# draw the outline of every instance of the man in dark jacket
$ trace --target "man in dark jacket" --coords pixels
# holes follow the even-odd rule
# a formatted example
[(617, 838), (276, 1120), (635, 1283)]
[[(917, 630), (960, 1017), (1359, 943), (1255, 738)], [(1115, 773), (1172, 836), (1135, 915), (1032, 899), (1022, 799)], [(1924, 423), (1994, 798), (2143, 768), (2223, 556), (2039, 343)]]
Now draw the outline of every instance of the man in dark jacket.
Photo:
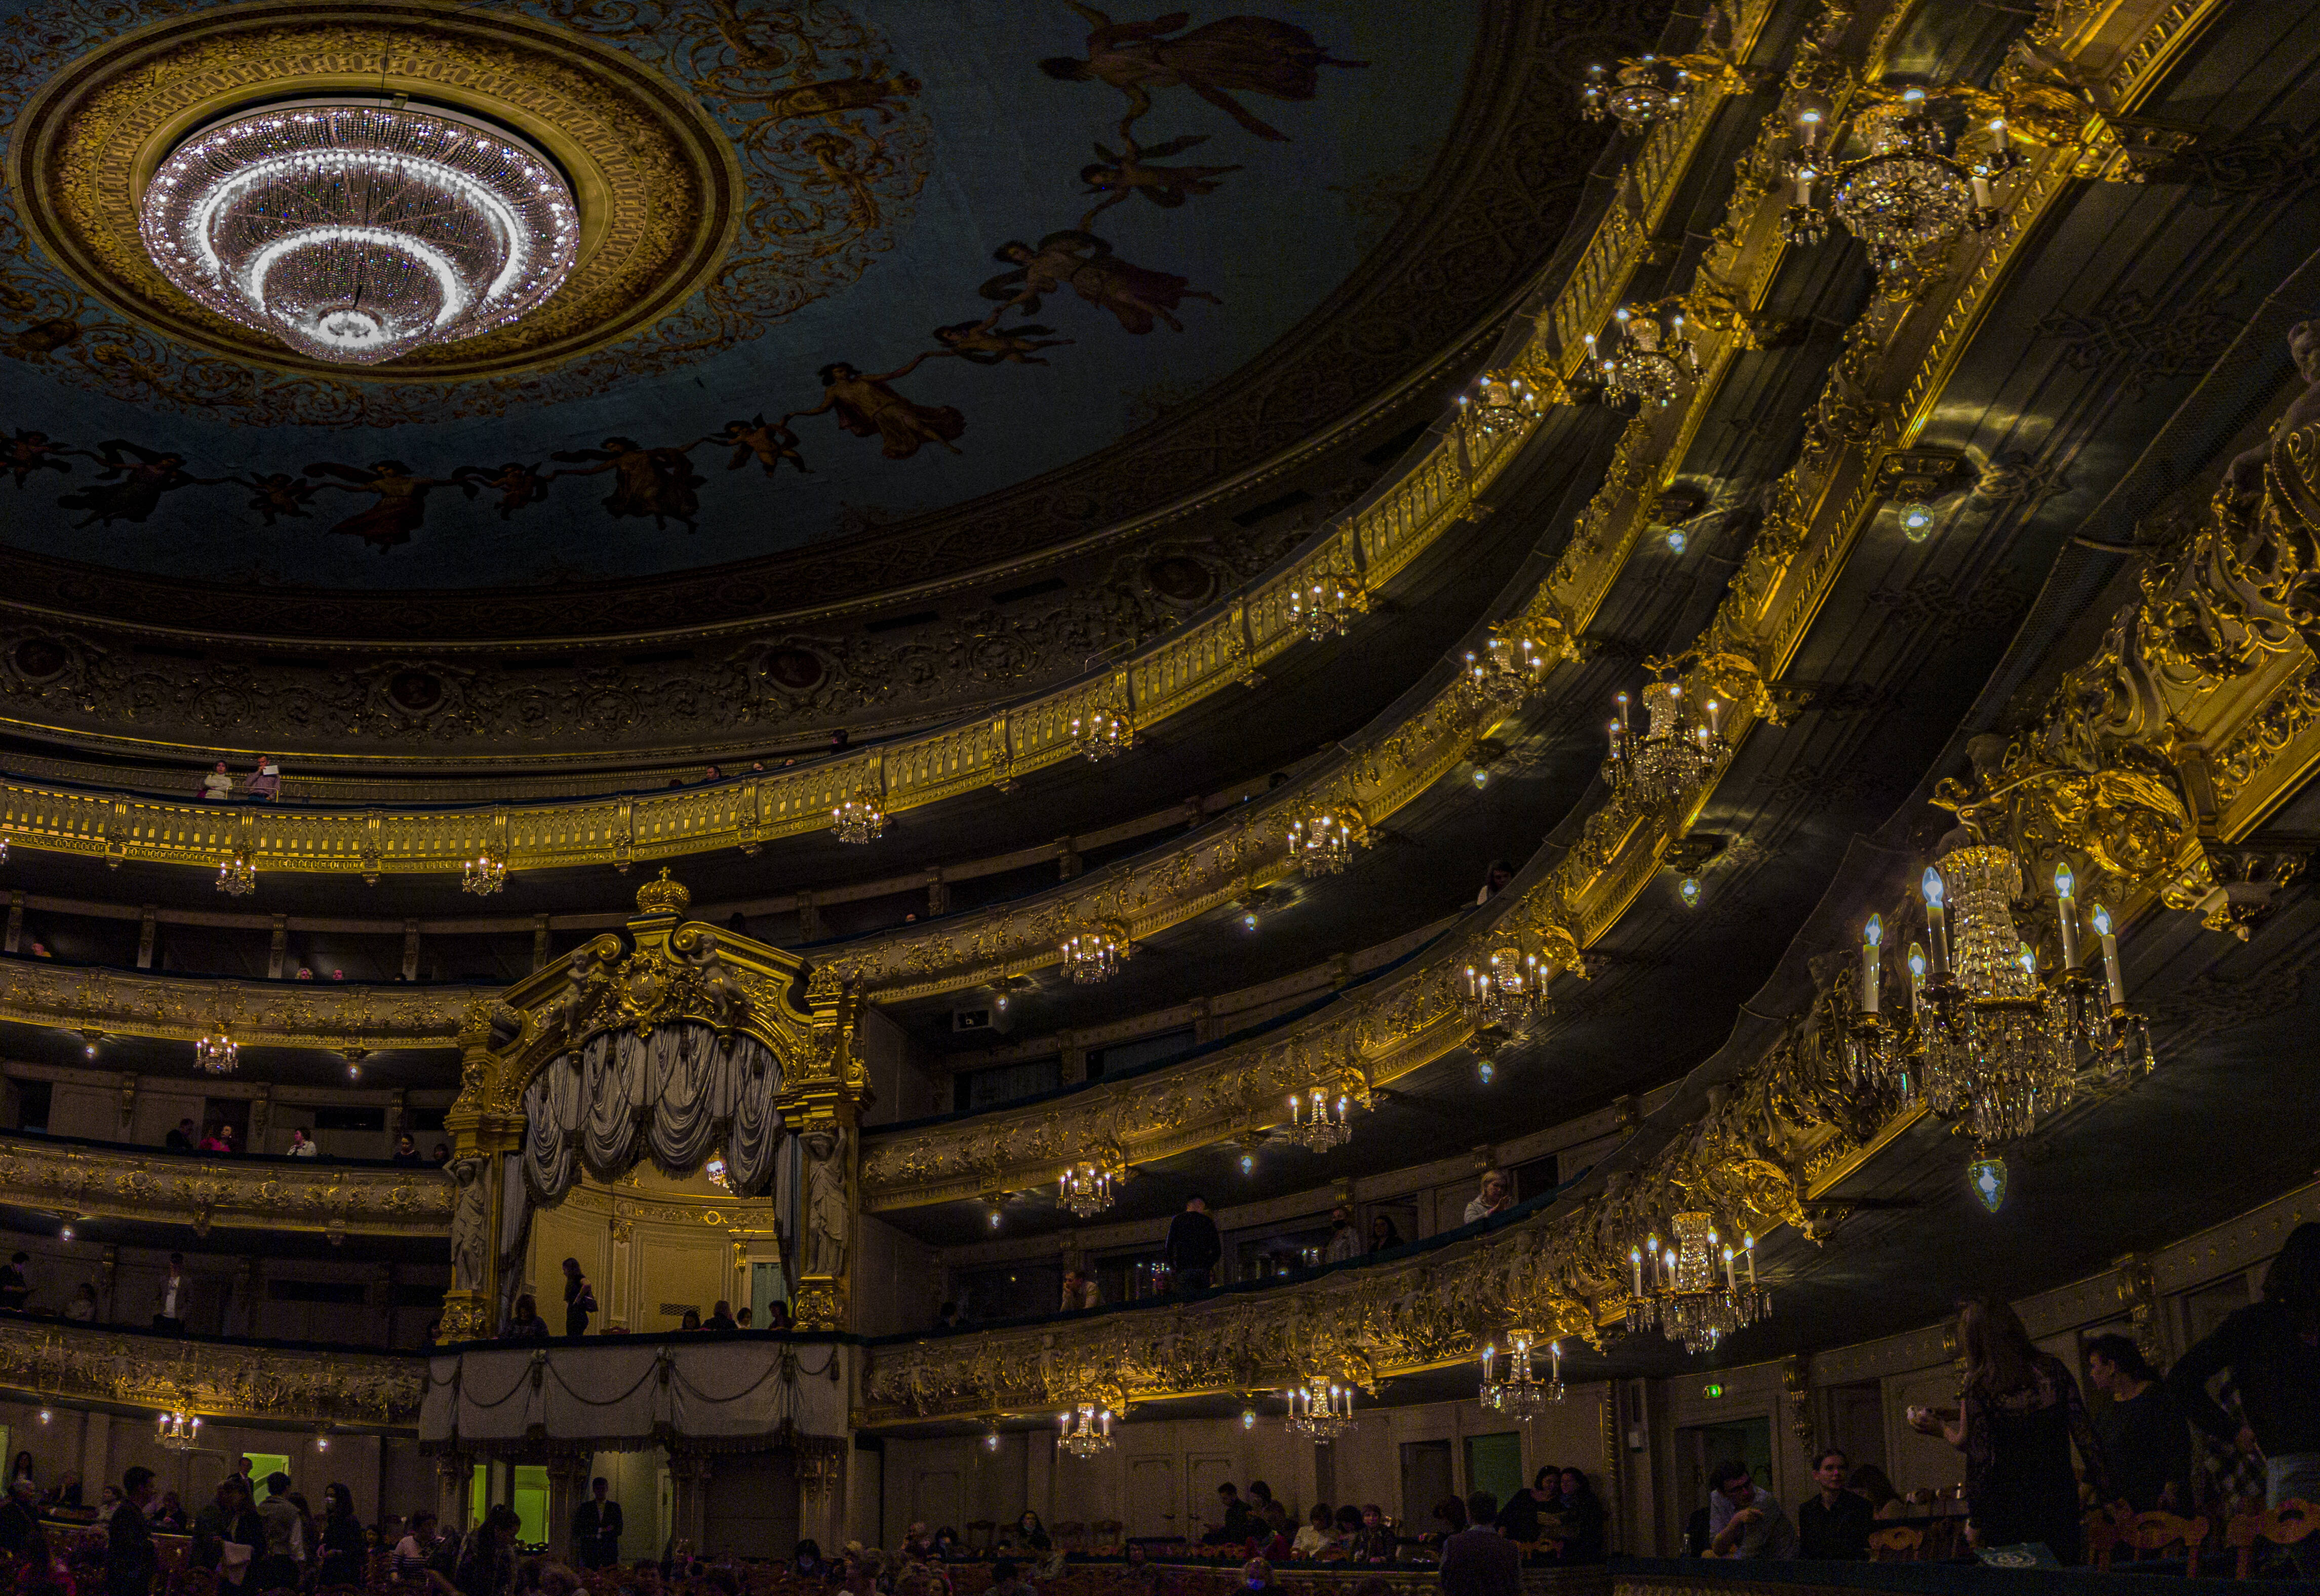
[(618, 1545), (623, 1528), (621, 1505), (608, 1499), (608, 1479), (599, 1476), (593, 1481), (592, 1496), (575, 1510), (573, 1527), (573, 1545), (585, 1567), (593, 1570), (607, 1567), (618, 1561)]
[(0, 1504), (0, 1552), (17, 1557), (24, 1555), (31, 1542), (39, 1534), (38, 1488), (30, 1478), (19, 1478), (11, 1484), (5, 1504)]
[(158, 1572), (158, 1555), (147, 1510), (154, 1496), (153, 1470), (140, 1465), (129, 1468), (123, 1476), (123, 1497), (109, 1522), (107, 1538), (106, 1588), (109, 1596), (149, 1596)]
[(1868, 1538), (1875, 1526), (1874, 1513), (1866, 1498), (1846, 1489), (1846, 1456), (1841, 1450), (1827, 1449), (1816, 1458), (1813, 1474), (1819, 1492), (1801, 1503), (1797, 1513), (1798, 1556), (1802, 1559), (1867, 1561), (1870, 1555)]
[(1437, 1578), (1444, 1596), (1519, 1596), (1522, 1589), (1521, 1557), (1518, 1548), (1492, 1525), (1500, 1508), (1493, 1493), (1477, 1491), (1464, 1501), (1471, 1527), (1448, 1537), (1443, 1543)]
[(1163, 1253), (1174, 1290), (1181, 1295), (1208, 1290), (1223, 1250), (1220, 1234), (1213, 1219), (1209, 1215), (1204, 1197), (1195, 1194), (1188, 1200), (1185, 1210), (1173, 1218)]

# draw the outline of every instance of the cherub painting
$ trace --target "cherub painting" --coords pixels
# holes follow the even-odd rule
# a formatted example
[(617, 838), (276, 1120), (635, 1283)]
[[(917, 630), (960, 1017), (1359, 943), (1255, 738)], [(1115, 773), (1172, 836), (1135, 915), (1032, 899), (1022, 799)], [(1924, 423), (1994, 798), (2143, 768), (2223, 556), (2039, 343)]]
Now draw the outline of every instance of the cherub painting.
[(16, 487), (23, 489), (31, 472), (46, 469), (68, 474), (73, 469), (69, 461), (62, 457), (72, 451), (52, 440), (44, 431), (16, 429), (12, 439), (0, 440), (0, 464), (13, 476)]
[(304, 518), (318, 490), (315, 485), (304, 478), (276, 471), (261, 478), (254, 476), (235, 477), (233, 481), (254, 491), (246, 507), (258, 512), (267, 527), (273, 528), (280, 518)]
[[(380, 461), (367, 469), (328, 462), (309, 465), (304, 472), (308, 477), (329, 478), (317, 485), (351, 492), (367, 492), (376, 495), (376, 503), (328, 528), (329, 533), (358, 536), (384, 554), (409, 541), (423, 522), (426, 495), (435, 487), (452, 485), (453, 479), (418, 476), (403, 461)], [(462, 485), (472, 497), (473, 485)]]
[(983, 297), (1001, 301), (1030, 315), (1038, 312), (1044, 295), (1067, 286), (1087, 302), (1111, 312), (1128, 333), (1149, 334), (1156, 318), (1181, 333), (1184, 326), (1172, 312), (1187, 297), (1222, 304), (1214, 295), (1191, 288), (1183, 277), (1136, 266), (1115, 257), (1108, 241), (1077, 228), (1046, 234), (1037, 247), (1013, 240), (995, 250), (993, 258), (1018, 268), (987, 280), (980, 291)]
[(784, 416), (782, 422), (833, 411), (841, 427), (856, 436), (880, 438), (884, 458), (899, 460), (911, 458), (927, 443), (938, 443), (954, 454), (960, 453), (954, 442), (965, 431), (964, 416), (956, 407), (917, 404), (902, 397), (890, 385), (907, 376), (927, 359), (938, 357), (943, 351), (926, 351), (903, 367), (884, 374), (865, 375), (846, 361), (822, 366), (819, 374), (826, 397), (816, 408)]
[(761, 412), (749, 421), (730, 420), (720, 432), (703, 439), (701, 442), (728, 446), (733, 450), (726, 467), (730, 470), (739, 469), (754, 458), (761, 464), (765, 476), (773, 477), (785, 460), (793, 465), (802, 476), (807, 469), (797, 448), (797, 436), (784, 425), (768, 422)]
[(557, 475), (591, 476), (609, 471), (614, 473), (613, 489), (601, 503), (613, 517), (651, 517), (659, 530), (673, 519), (690, 531), (697, 530), (698, 490), (704, 481), (693, 468), (687, 448), (669, 447), (647, 448), (628, 438), (606, 438), (600, 449), (557, 452), (553, 458), (560, 462), (601, 462), (588, 469)]
[(535, 467), (518, 462), (507, 462), (492, 471), (477, 467), (464, 467), (455, 471), (452, 477), (471, 494), (477, 489), (490, 489), (498, 494), (497, 516), (503, 521), (511, 519), (516, 511), (548, 499), (549, 483), (554, 474), (544, 474)]
[(121, 521), (141, 524), (158, 506), (164, 494), (188, 485), (210, 485), (228, 479), (197, 477), (186, 472), (182, 454), (151, 450), (120, 439), (99, 444), (102, 480), (87, 488), (59, 497), (60, 506), (88, 512), (76, 525), (76, 529)]
[(993, 366), (1003, 363), (1048, 365), (1049, 361), (1034, 351), (1073, 344), (1075, 340), (1053, 338), (1054, 328), (1023, 322), (1001, 330), (998, 325), (1007, 308), (1002, 306), (980, 322), (970, 321), (935, 328), (931, 335), (948, 352), (976, 365)]
[(1174, 12), (1147, 22), (1113, 23), (1106, 14), (1074, 0), (1066, 1), (1092, 26), (1086, 41), (1087, 58), (1061, 57), (1044, 59), (1038, 65), (1048, 76), (1065, 81), (1102, 81), (1124, 93), (1128, 108), (1119, 125), (1122, 135), (1152, 109), (1151, 89), (1183, 86), (1222, 110), (1248, 132), (1265, 140), (1285, 141), (1287, 136), (1254, 115), (1234, 95), (1244, 92), (1287, 101), (1311, 101), (1317, 94), (1319, 67), (1365, 67), (1365, 62), (1336, 59), (1302, 28), (1270, 18), (1235, 14), (1183, 32), (1191, 14)]
[(1215, 193), (1223, 176), (1244, 169), (1240, 165), (1167, 167), (1147, 164), (1146, 158), (1175, 156), (1207, 141), (1208, 134), (1184, 136), (1146, 149), (1128, 139), (1123, 154), (1114, 154), (1100, 142), (1093, 146), (1099, 160), (1082, 168), (1079, 176), (1088, 194), (1103, 195), (1090, 215), (1139, 194), (1162, 208), (1180, 208), (1189, 197)]

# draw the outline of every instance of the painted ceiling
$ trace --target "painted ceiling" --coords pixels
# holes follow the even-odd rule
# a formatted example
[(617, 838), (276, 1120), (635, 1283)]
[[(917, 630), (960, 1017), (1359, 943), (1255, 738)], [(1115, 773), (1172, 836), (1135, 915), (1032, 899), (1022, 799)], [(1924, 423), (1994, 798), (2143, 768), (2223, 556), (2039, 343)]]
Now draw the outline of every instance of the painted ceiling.
[[(0, 240), (0, 539), (14, 550), (164, 577), (315, 587), (421, 589), (597, 582), (743, 562), (960, 504), (1065, 467), (1192, 404), (1325, 307), (1424, 188), (1455, 122), (1482, 36), (1482, 5), (1271, 0), (1249, 14), (955, 0), (870, 6), (865, 0), (537, 0), (505, 7), (196, 5), (177, 0), (18, 0), (0, 12), (0, 105), (15, 127)], [(504, 33), (445, 46), (498, 92), (557, 122), (608, 197), (594, 253), (538, 324), (363, 371), (306, 366), (233, 342), (123, 249), (139, 158), (200, 107), (193, 85), (249, 95), (285, 64), (425, 96), (428, 26), (497, 14)], [(659, 94), (666, 107), (631, 137), (626, 100)], [(150, 38), (167, 38), (166, 72), (134, 70)], [(703, 126), (725, 146), (684, 161)]]

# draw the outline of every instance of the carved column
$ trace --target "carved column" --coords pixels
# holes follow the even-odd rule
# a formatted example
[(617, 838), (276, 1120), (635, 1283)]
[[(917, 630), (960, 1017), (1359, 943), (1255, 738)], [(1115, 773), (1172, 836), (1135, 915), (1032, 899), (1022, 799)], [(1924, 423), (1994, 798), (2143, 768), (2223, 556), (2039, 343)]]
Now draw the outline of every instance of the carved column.
[(785, 1122), (797, 1129), (805, 1162), (805, 1197), (795, 1252), (794, 1314), (800, 1328), (844, 1329), (854, 1323), (850, 1290), (852, 1264), (858, 1254), (860, 1114), (872, 1097), (867, 1074), (855, 1044), (861, 999), (854, 988), (826, 969), (815, 972), (809, 987), (813, 1031), (810, 1058), (783, 1087), (781, 1107)]
[[(711, 1457), (679, 1453), (672, 1455), (670, 1465), (672, 1479), (672, 1541), (682, 1550), (698, 1553), (705, 1537), (707, 1485), (711, 1471)], [(843, 1546), (843, 1537), (829, 1544)]]

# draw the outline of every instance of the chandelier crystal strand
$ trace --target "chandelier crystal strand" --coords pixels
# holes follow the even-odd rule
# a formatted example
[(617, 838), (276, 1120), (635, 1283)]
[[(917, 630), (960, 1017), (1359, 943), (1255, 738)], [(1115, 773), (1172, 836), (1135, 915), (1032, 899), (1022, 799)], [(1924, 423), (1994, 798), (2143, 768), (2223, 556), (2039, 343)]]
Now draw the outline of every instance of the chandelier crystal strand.
[(1539, 1416), (1550, 1404), (1563, 1401), (1566, 1392), (1560, 1373), (1560, 1342), (1548, 1344), (1551, 1369), (1548, 1379), (1539, 1380), (1534, 1366), (1536, 1349), (1529, 1338), (1518, 1332), (1512, 1337), (1510, 1352), (1501, 1357), (1493, 1347), (1485, 1347), (1482, 1357), (1482, 1379), (1478, 1392), (1479, 1405), (1525, 1422)]
[(1091, 762), (1101, 762), (1128, 751), (1134, 744), (1133, 722), (1126, 711), (1109, 703), (1092, 706), (1071, 721), (1069, 737), (1079, 752)]
[(1110, 1448), (1114, 1443), (1111, 1432), (1112, 1415), (1110, 1410), (1087, 1402), (1083, 1402), (1059, 1415), (1058, 1447), (1073, 1457), (1083, 1460), (1092, 1458)]
[(1681, 683), (1663, 680), (1648, 686), (1642, 692), (1647, 717), (1646, 730), (1638, 737), (1630, 720), (1628, 695), (1617, 695), (1618, 714), (1609, 726), (1609, 750), (1602, 774), (1616, 795), (1649, 805), (1681, 803), (1706, 780), (1730, 748), (1719, 730), (1724, 705), (1716, 697), (1706, 698), (1695, 709)]
[(446, 110), (343, 100), (281, 105), (226, 120), (195, 132), (157, 168), (141, 201), (140, 229), (147, 252), (173, 284), (211, 311), (271, 335), (299, 353), (334, 363), (365, 365), (476, 336), (520, 317), (557, 290), (572, 268), (579, 242), (579, 216), (569, 186), (551, 161), (505, 132)]
[(1720, 1242), (1712, 1216), (1702, 1210), (1674, 1214), (1672, 1223), (1676, 1243), (1663, 1247), (1656, 1232), (1631, 1252), (1632, 1295), (1626, 1323), (1631, 1334), (1653, 1328), (1694, 1355), (1712, 1349), (1723, 1337), (1770, 1316), (1770, 1297), (1756, 1282), (1754, 1235), (1745, 1235), (1739, 1250)]
[(1125, 925), (1107, 920), (1082, 926), (1063, 940), (1058, 952), (1066, 973), (1075, 984), (1091, 984), (1108, 980), (1118, 972), (1119, 965), (1133, 952)]
[(1684, 332), (1684, 316), (1677, 310), (1663, 325), (1653, 306), (1622, 306), (1614, 313), (1615, 328), (1601, 346), (1593, 333), (1585, 335), (1586, 348), (1613, 395), (1633, 399), (1641, 405), (1666, 407), (1701, 371), (1695, 349)]
[(1301, 1383), (1283, 1392), (1288, 1409), (1284, 1427), (1292, 1433), (1317, 1441), (1337, 1438), (1354, 1428), (1353, 1387), (1337, 1385), (1325, 1374), (1305, 1376)]

